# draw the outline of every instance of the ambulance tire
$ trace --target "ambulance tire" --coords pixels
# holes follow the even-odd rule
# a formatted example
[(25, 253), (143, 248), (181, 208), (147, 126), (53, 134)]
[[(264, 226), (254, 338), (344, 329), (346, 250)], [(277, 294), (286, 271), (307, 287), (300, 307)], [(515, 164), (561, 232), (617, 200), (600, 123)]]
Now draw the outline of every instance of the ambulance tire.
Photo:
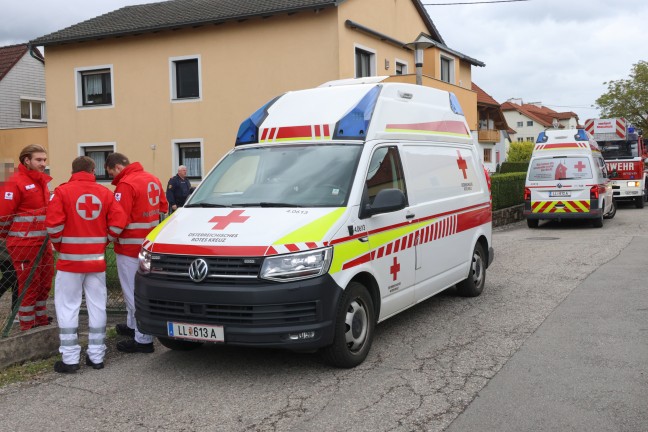
[(195, 342), (189, 341), (170, 338), (158, 337), (158, 341), (164, 346), (169, 349), (176, 351), (190, 351), (198, 348), (203, 345), (201, 342)]
[[(592, 220), (593, 227), (596, 228), (602, 228), (603, 226), (603, 216), (602, 214), (596, 218)], [(604, 209), (604, 206), (603, 207)]]
[(605, 215), (604, 214), (604, 219), (610, 219), (614, 218), (615, 215), (617, 210), (616, 200), (613, 199), (612, 202), (612, 206), (609, 212)]
[(339, 302), (334, 324), (334, 337), (331, 345), (322, 349), (321, 354), (325, 362), (335, 367), (344, 368), (352, 368), (362, 363), (368, 355), (373, 339), (376, 319), (373, 301), (366, 287), (359, 282), (351, 282), (343, 292)]
[(530, 228), (538, 228), (539, 224), (539, 220), (537, 219), (527, 219), (527, 226)]
[(473, 253), (468, 277), (463, 281), (459, 282), (456, 286), (458, 295), (465, 297), (478, 297), (482, 292), (485, 284), (486, 270), (486, 257), (483, 248), (480, 243), (476, 243)]

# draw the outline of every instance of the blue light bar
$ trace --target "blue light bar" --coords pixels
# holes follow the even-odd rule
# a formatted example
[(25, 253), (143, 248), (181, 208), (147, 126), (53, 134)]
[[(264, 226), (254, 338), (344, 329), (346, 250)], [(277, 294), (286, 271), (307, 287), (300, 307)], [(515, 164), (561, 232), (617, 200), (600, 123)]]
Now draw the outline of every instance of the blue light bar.
[(453, 92), (449, 92), (450, 106), (452, 110), (455, 114), (461, 115), (463, 116), (464, 114), (462, 110), (461, 106), (456, 96)]
[(578, 129), (577, 135), (576, 133), (575, 136), (574, 135), (576, 141), (589, 141), (589, 139), (585, 130), (583, 129)]
[(381, 90), (382, 86), (375, 86), (361, 99), (359, 103), (341, 118), (336, 124), (333, 139), (359, 139), (364, 140), (366, 136), (377, 100)]
[(277, 96), (260, 108), (249, 117), (241, 123), (237, 136), (235, 145), (241, 145), (255, 143), (259, 143), (259, 127), (268, 115), (268, 109), (282, 96)]
[(540, 132), (537, 138), (536, 142), (541, 143), (547, 142), (548, 141), (548, 137), (545, 132)]

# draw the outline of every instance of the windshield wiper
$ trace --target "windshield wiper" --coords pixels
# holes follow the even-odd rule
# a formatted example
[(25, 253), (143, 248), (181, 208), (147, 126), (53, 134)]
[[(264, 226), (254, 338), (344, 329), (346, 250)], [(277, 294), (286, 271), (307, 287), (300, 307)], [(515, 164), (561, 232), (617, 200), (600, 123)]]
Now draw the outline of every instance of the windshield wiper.
[(236, 203), (232, 204), (232, 207), (304, 207), (302, 206), (291, 203), (269, 202), (260, 202), (256, 203)]
[(198, 207), (209, 208), (222, 208), (229, 207), (229, 206), (218, 204), (209, 203), (205, 202), (200, 202), (202, 203), (195, 203), (183, 206), (186, 208)]

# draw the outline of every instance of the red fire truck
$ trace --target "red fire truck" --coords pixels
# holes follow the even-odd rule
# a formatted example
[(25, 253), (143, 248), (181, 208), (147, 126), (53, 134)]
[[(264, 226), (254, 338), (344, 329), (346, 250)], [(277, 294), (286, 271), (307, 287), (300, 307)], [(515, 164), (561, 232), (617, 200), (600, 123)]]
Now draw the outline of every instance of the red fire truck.
[(588, 119), (585, 123), (585, 128), (597, 141), (606, 162), (606, 167), (613, 186), (613, 195), (616, 200), (633, 200), (637, 208), (643, 208), (648, 197), (648, 171), (645, 166), (644, 159), (648, 156), (642, 137), (633, 125), (623, 118), (612, 118), (610, 119)]

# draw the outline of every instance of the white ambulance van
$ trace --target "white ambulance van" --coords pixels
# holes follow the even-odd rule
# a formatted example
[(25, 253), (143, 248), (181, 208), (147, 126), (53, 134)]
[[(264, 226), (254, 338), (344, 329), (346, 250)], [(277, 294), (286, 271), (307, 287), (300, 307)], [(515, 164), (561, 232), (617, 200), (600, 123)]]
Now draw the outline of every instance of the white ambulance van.
[(299, 351), (321, 349), (325, 360), (338, 367), (355, 367), (365, 359), (372, 343), (376, 324), (456, 284), (460, 296), (478, 296), (484, 288), (486, 270), (494, 256), (491, 240), (491, 203), (485, 173), (458, 101), (452, 93), (410, 84), (383, 83), (377, 78), (327, 83), (319, 88), (290, 92), (273, 99), (241, 124), (236, 145), (207, 175), (185, 205), (152, 231), (143, 244), (136, 282), (136, 317), (140, 331), (156, 336), (166, 348), (186, 351), (206, 342), (262, 347), (278, 347)]
[(562, 130), (549, 130), (540, 133), (534, 148), (527, 173), (524, 196), (525, 206), (523, 212), (529, 228), (537, 228), (540, 220), (588, 219), (592, 221), (593, 226), (599, 228), (603, 226), (603, 219), (615, 217), (616, 204), (613, 198), (612, 186), (608, 177), (605, 162), (596, 141), (583, 129), (564, 129)]

